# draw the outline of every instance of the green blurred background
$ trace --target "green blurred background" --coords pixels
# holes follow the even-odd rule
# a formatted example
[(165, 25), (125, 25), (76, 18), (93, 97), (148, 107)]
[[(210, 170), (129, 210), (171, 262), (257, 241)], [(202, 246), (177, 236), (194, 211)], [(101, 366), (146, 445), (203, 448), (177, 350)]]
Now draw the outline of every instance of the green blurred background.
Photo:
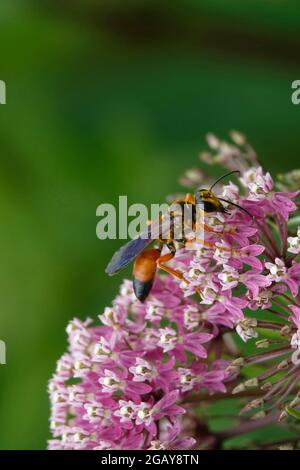
[(224, 137), (232, 127), (246, 133), (267, 167), (274, 172), (299, 167), (300, 137), (300, 107), (291, 104), (291, 81), (300, 78), (300, 12), (298, 0), (174, 0), (170, 1), (90, 0), (60, 0), (37, 1), (0, 0), (0, 78), (7, 83), (7, 104), (0, 107), (0, 206), (2, 225), (0, 236), (1, 255), (0, 338), (7, 343), (7, 364), (0, 367), (0, 449), (43, 449), (47, 445), (49, 408), (46, 388), (57, 359), (66, 349), (65, 325), (73, 317), (96, 317), (115, 295), (122, 277), (108, 278), (104, 273), (105, 265), (120, 242), (96, 240), (96, 207), (102, 202), (117, 203), (118, 195), (127, 194), (130, 202), (163, 202), (166, 194), (178, 191), (177, 177), (188, 167), (197, 165), (197, 153), (205, 148), (205, 133), (212, 131)]

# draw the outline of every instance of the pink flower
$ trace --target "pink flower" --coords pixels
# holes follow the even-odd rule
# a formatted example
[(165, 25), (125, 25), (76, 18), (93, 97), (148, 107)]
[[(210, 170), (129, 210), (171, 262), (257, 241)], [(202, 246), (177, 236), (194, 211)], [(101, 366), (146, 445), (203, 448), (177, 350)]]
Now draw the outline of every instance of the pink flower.
[(228, 373), (226, 369), (228, 362), (222, 361), (215, 361), (212, 366), (212, 368), (209, 372), (206, 363), (193, 362), (188, 368), (178, 368), (180, 388), (183, 393), (194, 390), (207, 389), (210, 393), (215, 392), (225, 392), (226, 388), (223, 382), (228, 377)]
[(255, 271), (247, 271), (246, 273), (240, 274), (236, 269), (231, 266), (225, 265), (223, 270), (218, 276), (222, 286), (222, 290), (226, 290), (235, 288), (240, 283), (244, 284), (249, 290), (254, 297), (258, 295), (260, 288), (266, 287), (271, 284), (271, 280), (266, 277), (266, 276), (259, 274)]
[(162, 348), (163, 352), (167, 352), (175, 349), (178, 344), (179, 340), (179, 338), (176, 330), (172, 328), (168, 327), (164, 327), (166, 328), (162, 328), (159, 330), (160, 338), (159, 336), (158, 346)]
[(160, 336), (158, 346), (162, 348), (163, 352), (173, 351), (174, 356), (184, 362), (185, 362), (185, 355), (184, 351), (192, 352), (195, 356), (204, 358), (207, 354), (206, 349), (201, 345), (210, 341), (213, 337), (213, 335), (208, 333), (197, 333), (199, 332), (189, 333), (186, 334), (181, 330), (182, 335), (171, 328), (167, 327), (160, 329)]
[(271, 175), (268, 173), (263, 173), (261, 166), (256, 168), (252, 168), (244, 174), (242, 178), (240, 179), (242, 183), (249, 191), (249, 199), (252, 200), (257, 201), (258, 207), (262, 208), (266, 212), (275, 213), (283, 219), (287, 220), (290, 213), (296, 210), (296, 205), (292, 200), (297, 196), (298, 192), (273, 192), (273, 181)]
[(214, 305), (202, 313), (202, 317), (209, 322), (213, 324), (223, 325), (231, 328), (240, 320), (244, 318), (243, 310), (247, 304), (247, 300), (242, 298), (236, 297), (232, 297), (226, 293), (223, 295), (218, 297), (218, 300), (214, 304)]
[(287, 251), (294, 254), (300, 254), (300, 228), (298, 228), (296, 237), (288, 237), (287, 240), (289, 246)]
[(241, 183), (249, 190), (249, 198), (254, 200), (258, 200), (265, 199), (266, 195), (267, 195), (272, 191), (273, 187), (273, 181), (270, 173), (264, 173), (261, 167), (254, 167), (246, 171), (240, 179)]
[(297, 330), (293, 329), (293, 332), (290, 343), (292, 348), (297, 350), (292, 354), (292, 363), (296, 365), (300, 365), (300, 308), (296, 306), (292, 305), (289, 305), (290, 310), (292, 311), (292, 315), (289, 318), (293, 323)]
[[(275, 284), (270, 286), (269, 288), (262, 288), (257, 295), (253, 295), (253, 292), (249, 291), (247, 293), (247, 298), (249, 301), (248, 307), (252, 310), (262, 309), (263, 310), (271, 308), (273, 300), (276, 296), (282, 294), (287, 290), (287, 286)], [(268, 280), (267, 276), (264, 277)]]
[(183, 408), (176, 405), (175, 403), (178, 398), (178, 391), (172, 391), (167, 394), (160, 400), (154, 405), (150, 402), (144, 402), (139, 405), (137, 409), (136, 424), (144, 426), (151, 435), (155, 436), (157, 433), (157, 427), (155, 422), (166, 416), (170, 419), (185, 412)]
[(237, 333), (244, 342), (246, 342), (251, 338), (257, 338), (258, 334), (254, 327), (258, 326), (257, 325), (257, 320), (252, 318), (245, 318), (245, 319), (238, 321), (236, 327), (236, 331)]
[(155, 368), (150, 362), (143, 359), (137, 356), (135, 366), (130, 367), (129, 370), (133, 375), (133, 381), (139, 382), (143, 382), (147, 380), (151, 381), (155, 376), (156, 374), (156, 370)]
[(289, 318), (294, 324), (297, 328), (300, 328), (300, 307), (298, 307), (293, 305), (289, 305), (290, 310), (292, 311), (292, 315)]
[(239, 187), (230, 181), (228, 185), (225, 185), (223, 186), (222, 197), (231, 201), (236, 202), (238, 201), (239, 195)]
[(181, 437), (182, 426), (178, 420), (176, 420), (174, 425), (168, 426), (164, 434), (160, 440), (156, 440), (151, 442), (151, 446), (147, 450), (172, 450), (177, 449), (184, 450), (192, 448), (196, 444), (196, 440), (192, 438)]
[(300, 265), (294, 262), (290, 268), (286, 267), (284, 262), (279, 258), (275, 258), (275, 263), (271, 263), (269, 262), (265, 263), (266, 268), (271, 272), (268, 276), (270, 281), (278, 282), (282, 282), (286, 284), (289, 288), (293, 296), (296, 296), (298, 292), (300, 281)]
[(297, 192), (283, 193), (284, 192), (278, 193), (274, 193), (273, 197), (270, 199), (269, 204), (270, 212), (274, 211), (279, 214), (278, 215), (282, 217), (283, 220), (287, 221), (291, 212), (294, 212), (297, 208), (296, 204), (292, 201), (298, 194), (298, 190)]
[(243, 275), (241, 277), (241, 282), (247, 287), (249, 291), (253, 296), (254, 297), (258, 296), (261, 289), (265, 288), (271, 285), (271, 282), (269, 278), (263, 275), (259, 274), (255, 272), (248, 271)]

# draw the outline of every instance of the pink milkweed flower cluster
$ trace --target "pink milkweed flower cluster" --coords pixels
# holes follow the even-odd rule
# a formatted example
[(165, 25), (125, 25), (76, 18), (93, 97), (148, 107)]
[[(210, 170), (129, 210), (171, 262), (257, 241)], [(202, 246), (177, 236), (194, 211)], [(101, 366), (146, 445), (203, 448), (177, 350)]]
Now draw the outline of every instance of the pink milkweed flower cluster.
[[(229, 375), (227, 371), (228, 361), (215, 360), (208, 366), (207, 361), (207, 345), (214, 337), (213, 329), (204, 325), (199, 329), (199, 319), (194, 315), (195, 325), (185, 321), (197, 312), (197, 302), (184, 298), (177, 282), (171, 276), (157, 279), (150, 298), (143, 305), (135, 299), (131, 282), (125, 281), (121, 287), (121, 294), (114, 300), (112, 308), (107, 308), (99, 318), (102, 323), (94, 327), (89, 320), (82, 322), (76, 318), (68, 325), (69, 351), (58, 363), (56, 372), (49, 385), (52, 404), (51, 428), (55, 438), (48, 445), (52, 449), (150, 449), (154, 447), (162, 449), (187, 449), (193, 447), (196, 441), (193, 437), (182, 435), (182, 417), (186, 410), (178, 403), (187, 392), (204, 389), (209, 392), (225, 390), (224, 382)], [(147, 319), (150, 311), (152, 318), (151, 323)]]
[[(241, 416), (232, 431), (233, 436), (246, 429), (245, 419), (254, 420), (259, 425), (289, 421), (289, 408), (298, 409), (300, 402), (298, 388), (300, 377), (300, 297), (298, 292), (300, 283), (300, 227), (292, 229), (298, 210), (296, 182), (289, 186), (289, 178), (282, 178), (278, 186), (269, 172), (263, 170), (254, 151), (242, 134), (233, 131), (230, 145), (210, 134), (207, 138), (213, 152), (201, 154), (201, 160), (208, 164), (220, 164), (228, 170), (241, 170), (238, 180), (216, 188), (217, 194), (241, 206), (244, 210), (228, 205), (229, 213), (207, 215), (205, 222), (213, 229), (205, 235), (206, 245), (197, 240), (178, 248), (172, 267), (182, 272), (188, 283), (165, 275), (157, 277), (150, 295), (143, 304), (134, 297), (131, 281), (125, 280), (116, 299), (99, 317), (99, 322), (72, 320), (67, 328), (69, 349), (58, 362), (56, 371), (49, 385), (51, 404), (51, 430), (53, 437), (49, 442), (49, 449), (140, 449), (145, 450), (202, 448), (219, 448), (224, 435), (209, 431), (208, 416), (196, 415), (195, 403), (204, 409), (211, 398), (218, 399), (234, 395), (241, 396)], [(181, 180), (187, 186), (196, 187), (206, 179), (203, 170), (191, 169)], [(247, 367), (260, 364), (259, 372), (249, 378)], [(247, 342), (253, 343), (254, 352), (249, 353), (241, 345)], [(278, 189), (284, 183), (284, 192)]]

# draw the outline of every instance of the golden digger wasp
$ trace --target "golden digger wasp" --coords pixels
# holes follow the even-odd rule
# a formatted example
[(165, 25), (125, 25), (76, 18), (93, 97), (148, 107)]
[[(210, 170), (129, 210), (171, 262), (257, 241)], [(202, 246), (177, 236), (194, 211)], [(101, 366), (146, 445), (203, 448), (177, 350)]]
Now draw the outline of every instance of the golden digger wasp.
[[(110, 275), (116, 274), (123, 269), (134, 260), (133, 275), (133, 286), (136, 297), (143, 302), (150, 293), (154, 280), (157, 269), (160, 269), (189, 284), (189, 282), (182, 273), (165, 265), (165, 263), (171, 260), (175, 256), (176, 252), (175, 241), (182, 243), (184, 247), (188, 240), (184, 235), (180, 238), (175, 237), (175, 220), (178, 215), (173, 210), (174, 204), (189, 210), (181, 212), (180, 217), (183, 218), (184, 214), (188, 213), (192, 223), (192, 229), (195, 230), (196, 222), (197, 219), (196, 214), (197, 208), (205, 214), (214, 212), (229, 213), (223, 202), (234, 206), (244, 211), (253, 219), (252, 215), (245, 209), (239, 205), (215, 195), (212, 191), (216, 184), (224, 178), (235, 173), (240, 173), (236, 170), (228, 173), (217, 179), (209, 189), (200, 189), (194, 194), (189, 193), (182, 199), (174, 201), (170, 206), (169, 213), (170, 217), (161, 216), (157, 221), (150, 223), (147, 230), (120, 248), (113, 256), (106, 268), (105, 272)], [(203, 224), (204, 231), (211, 232), (220, 236), (220, 232), (215, 232), (212, 228), (205, 224)], [(169, 249), (169, 253), (162, 255), (162, 250), (165, 245)], [(215, 244), (203, 241), (204, 245), (213, 248)], [(147, 248), (153, 242), (157, 242), (157, 248)], [(186, 220), (182, 220), (184, 228), (186, 224)]]

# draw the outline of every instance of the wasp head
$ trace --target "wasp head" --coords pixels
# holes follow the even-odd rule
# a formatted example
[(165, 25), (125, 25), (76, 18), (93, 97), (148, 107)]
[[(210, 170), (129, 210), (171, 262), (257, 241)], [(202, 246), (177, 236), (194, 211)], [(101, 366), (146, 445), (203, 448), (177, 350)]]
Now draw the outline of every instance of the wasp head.
[(213, 212), (224, 212), (224, 208), (220, 200), (214, 195), (212, 191), (205, 189), (201, 189), (196, 192), (195, 197), (196, 206), (208, 213)]

